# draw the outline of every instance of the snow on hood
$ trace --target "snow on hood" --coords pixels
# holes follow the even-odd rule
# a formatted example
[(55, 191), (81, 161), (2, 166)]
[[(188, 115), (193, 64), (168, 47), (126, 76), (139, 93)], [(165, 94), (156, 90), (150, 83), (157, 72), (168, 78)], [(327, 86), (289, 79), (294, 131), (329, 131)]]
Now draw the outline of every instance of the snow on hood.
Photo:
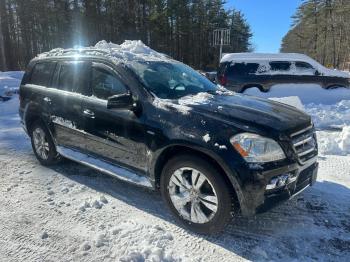
[(175, 110), (183, 114), (189, 114), (189, 111), (193, 110), (192, 109), (191, 105), (196, 105), (205, 104), (209, 103), (209, 100), (215, 97), (211, 94), (205, 92), (201, 92), (193, 95), (188, 95), (176, 100), (157, 98), (157, 97), (154, 99), (153, 104), (157, 107), (164, 110)]
[(92, 55), (102, 55), (110, 57), (119, 60), (123, 61), (140, 60), (147, 61), (168, 60), (172, 59), (168, 56), (158, 52), (145, 45), (141, 40), (126, 40), (120, 45), (114, 43), (101, 40), (95, 46), (89, 47), (78, 47), (71, 49), (67, 49), (57, 48), (45, 53), (38, 55), (38, 57), (62, 56), (63, 55), (77, 55), (81, 54)]
[[(302, 62), (306, 62), (312, 65), (317, 71), (323, 75), (328, 76), (334, 76), (339, 77), (350, 78), (350, 74), (346, 72), (338, 70), (334, 70), (326, 68), (315, 60), (303, 54), (293, 53), (230, 53), (224, 55), (219, 63), (231, 62), (232, 63), (257, 63), (263, 65), (268, 66), (268, 62), (273, 61), (282, 61), (295, 62), (299, 61)], [(292, 71), (283, 72), (291, 75), (299, 73), (295, 70), (290, 70)], [(273, 71), (268, 71), (268, 74), (273, 74)]]

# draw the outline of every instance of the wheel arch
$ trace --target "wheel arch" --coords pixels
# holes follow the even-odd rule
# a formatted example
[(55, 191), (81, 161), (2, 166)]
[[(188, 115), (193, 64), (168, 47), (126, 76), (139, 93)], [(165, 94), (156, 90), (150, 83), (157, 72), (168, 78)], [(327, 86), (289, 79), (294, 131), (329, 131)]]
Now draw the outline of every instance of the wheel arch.
[(28, 135), (30, 135), (31, 127), (35, 122), (39, 121), (43, 123), (43, 124), (48, 130), (53, 140), (55, 145), (56, 145), (55, 137), (53, 135), (52, 126), (47, 122), (42, 114), (42, 110), (36, 106), (34, 105), (28, 105), (24, 112), (23, 121), (25, 128), (27, 131)]
[(255, 87), (257, 88), (262, 92), (267, 92), (268, 90), (264, 88), (265, 87), (261, 84), (247, 84), (242, 87), (242, 91), (241, 91), (242, 93), (248, 89), (251, 88)]
[(233, 196), (237, 201), (235, 201), (236, 208), (244, 208), (244, 197), (239, 183), (236, 176), (229, 174), (233, 172), (217, 157), (207, 152), (207, 150), (196, 147), (192, 147), (187, 145), (177, 144), (169, 146), (160, 153), (155, 163), (153, 168), (154, 172), (154, 179), (155, 187), (158, 189), (160, 185), (161, 174), (164, 166), (170, 159), (178, 154), (194, 154), (204, 159), (213, 165), (222, 175), (228, 185)]

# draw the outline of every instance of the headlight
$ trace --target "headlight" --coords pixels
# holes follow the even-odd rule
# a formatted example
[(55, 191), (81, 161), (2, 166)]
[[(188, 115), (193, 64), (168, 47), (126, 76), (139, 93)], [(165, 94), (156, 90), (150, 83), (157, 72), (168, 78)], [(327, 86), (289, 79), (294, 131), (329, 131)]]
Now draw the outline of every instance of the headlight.
[(250, 133), (242, 133), (231, 137), (230, 141), (233, 146), (238, 152), (247, 162), (254, 163), (261, 163), (274, 161), (284, 159), (285, 155), (283, 151), (277, 142), (269, 138), (263, 137), (259, 135)]

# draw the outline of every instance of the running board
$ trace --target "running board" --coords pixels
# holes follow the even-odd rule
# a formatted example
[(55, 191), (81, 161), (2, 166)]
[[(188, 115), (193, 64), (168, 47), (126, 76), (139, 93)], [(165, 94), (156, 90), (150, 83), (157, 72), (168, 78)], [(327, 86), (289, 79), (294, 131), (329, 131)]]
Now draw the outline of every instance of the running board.
[(114, 165), (102, 160), (93, 157), (88, 155), (62, 146), (57, 146), (57, 152), (64, 157), (95, 169), (99, 171), (115, 177), (121, 180), (138, 185), (150, 188), (154, 188), (153, 187), (149, 179), (145, 177), (137, 175), (137, 174), (127, 169)]

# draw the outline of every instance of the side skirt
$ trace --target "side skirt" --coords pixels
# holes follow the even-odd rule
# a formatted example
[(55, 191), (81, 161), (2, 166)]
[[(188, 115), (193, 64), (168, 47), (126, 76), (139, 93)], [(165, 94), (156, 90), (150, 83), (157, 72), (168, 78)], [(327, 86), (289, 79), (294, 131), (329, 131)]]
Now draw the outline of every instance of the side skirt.
[(63, 146), (57, 146), (57, 152), (64, 157), (95, 169), (99, 171), (115, 177), (121, 180), (138, 185), (149, 188), (153, 188), (153, 185), (147, 177), (141, 176), (129, 170), (119, 166), (111, 164), (107, 162), (77, 151)]

